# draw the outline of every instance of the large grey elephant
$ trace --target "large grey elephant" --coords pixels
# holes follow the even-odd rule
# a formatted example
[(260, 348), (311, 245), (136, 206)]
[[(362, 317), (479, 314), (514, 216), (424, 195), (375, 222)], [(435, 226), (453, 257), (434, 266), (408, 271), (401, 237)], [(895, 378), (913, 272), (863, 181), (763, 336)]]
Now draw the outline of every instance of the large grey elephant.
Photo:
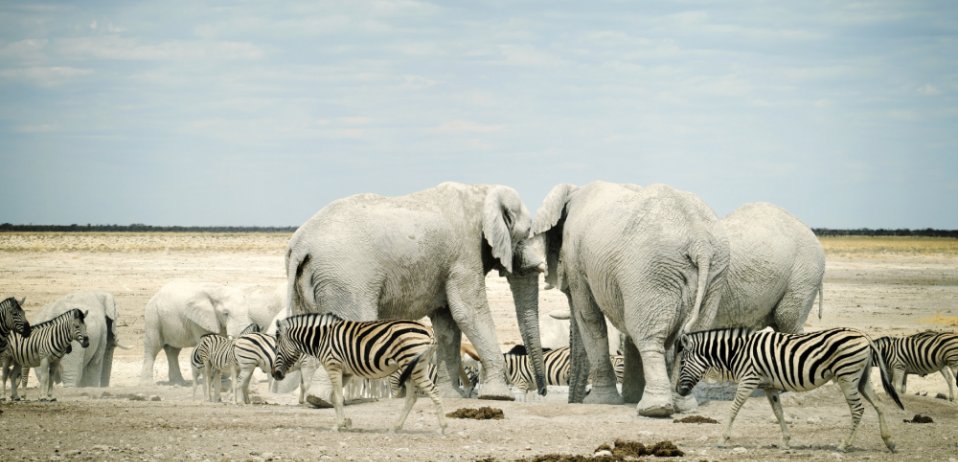
[(78, 308), (86, 313), (84, 320), (90, 345), (84, 349), (75, 344), (71, 352), (60, 359), (59, 376), (54, 375), (54, 380), (61, 381), (65, 387), (109, 387), (114, 350), (118, 345), (118, 331), (117, 327), (118, 311), (116, 302), (112, 294), (100, 291), (82, 291), (69, 294), (45, 306), (36, 316), (36, 322), (48, 321), (74, 308)]
[(726, 284), (717, 315), (715, 327), (743, 326), (758, 330), (768, 326), (785, 333), (800, 333), (818, 294), (819, 298), (819, 317), (821, 317), (821, 290), (825, 267), (825, 254), (819, 241), (809, 227), (780, 207), (766, 203), (751, 203), (742, 206), (721, 220), (729, 239), (730, 255)]
[[(479, 399), (514, 399), (504, 380), (504, 366), (486, 294), (485, 275), (494, 268), (507, 277), (514, 299), (521, 336), (533, 359), (539, 393), (545, 393), (538, 323), (538, 275), (545, 270), (544, 261), (529, 258), (542, 254), (526, 247), (532, 219), (515, 190), (504, 186), (443, 183), (439, 186), (403, 196), (391, 197), (363, 194), (336, 200), (319, 211), (296, 231), (290, 240), (286, 257), (290, 313), (331, 312), (349, 320), (418, 319), (429, 315), (437, 337), (440, 380), (440, 391), (447, 396), (460, 396), (457, 385), (450, 382), (447, 377), (458, 377), (462, 333), (472, 342), (482, 360), (484, 375)], [(328, 403), (330, 385), (324, 379), (314, 380), (309, 394)]]
[(144, 358), (140, 383), (152, 385), (155, 357), (162, 348), (167, 355), (170, 384), (185, 385), (177, 358), (181, 349), (196, 346), (203, 335), (209, 333), (236, 336), (252, 322), (245, 292), (247, 286), (232, 286), (224, 284), (203, 282), (174, 281), (162, 286), (146, 304), (144, 312)]
[[(544, 238), (548, 265), (547, 282), (563, 291), (567, 296), (572, 313), (573, 370), (570, 379), (570, 402), (621, 403), (609, 354), (606, 325), (603, 316), (632, 340), (626, 344), (627, 377), (622, 389), (627, 401), (638, 401), (637, 410), (642, 416), (669, 416), (675, 411), (680, 398), (672, 395), (664, 354), (681, 332), (712, 324), (719, 304), (729, 259), (729, 242), (713, 212), (695, 195), (662, 185), (644, 187), (595, 182), (580, 188), (570, 185), (557, 185), (547, 196), (537, 213), (534, 230), (537, 239)], [(593, 370), (593, 388), (588, 397), (583, 397), (591, 363)]]

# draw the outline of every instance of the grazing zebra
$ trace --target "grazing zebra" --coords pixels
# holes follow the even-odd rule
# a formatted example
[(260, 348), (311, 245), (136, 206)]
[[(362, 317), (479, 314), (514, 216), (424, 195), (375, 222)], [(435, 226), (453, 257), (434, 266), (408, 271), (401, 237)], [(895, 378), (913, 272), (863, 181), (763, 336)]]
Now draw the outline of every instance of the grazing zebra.
[(10, 297), (0, 302), (0, 353), (6, 350), (8, 343), (8, 337), (11, 332), (16, 332), (24, 337), (30, 337), (31, 327), (26, 318), (22, 305), (25, 301), (25, 298), (18, 300), (13, 297)]
[(48, 321), (31, 326), (31, 333), (29, 337), (24, 337), (15, 332), (10, 334), (10, 341), (7, 351), (12, 362), (12, 400), (19, 400), (18, 391), (18, 384), (22, 373), (32, 367), (37, 369), (41, 401), (47, 400), (55, 401), (52, 393), (54, 373), (59, 366), (59, 360), (72, 350), (71, 342), (78, 341), (84, 349), (90, 344), (84, 320), (86, 313), (74, 308)]
[(231, 379), (231, 388), (235, 402), (239, 403), (239, 398), (236, 392), (236, 383), (239, 370), (234, 351), (232, 338), (217, 334), (206, 334), (201, 337), (193, 355), (196, 359), (191, 358), (191, 362), (195, 368), (197, 362), (202, 365), (202, 373), (205, 379), (206, 395), (209, 400), (215, 402), (221, 402), (220, 396), (222, 384), (220, 378), (224, 373), (229, 372)]
[(958, 334), (941, 332), (927, 331), (904, 337), (881, 337), (875, 341), (876, 348), (887, 366), (891, 371), (892, 381), (897, 392), (901, 395), (905, 393), (907, 374), (918, 374), (922, 376), (939, 371), (944, 378), (949, 389), (949, 400), (954, 402), (956, 397), (955, 388), (958, 383)]
[[(511, 350), (503, 355), (505, 360), (507, 381), (526, 395), (535, 384), (533, 366), (527, 355), (524, 345), (519, 344), (514, 346)], [(570, 349), (566, 347), (554, 349), (543, 348), (543, 361), (545, 373), (546, 385), (567, 385), (570, 371)]]
[[(862, 396), (876, 409), (879, 419), (881, 437), (890, 451), (894, 452), (895, 445), (891, 440), (882, 411), (875, 403), (876, 398), (869, 382), (869, 373), (873, 358), (874, 346), (866, 335), (854, 329), (838, 328), (803, 334), (788, 334), (770, 331), (753, 332), (745, 328), (725, 328), (691, 333), (681, 337), (677, 352), (681, 373), (675, 390), (682, 396), (688, 396), (694, 386), (707, 371), (716, 369), (725, 378), (738, 382), (736, 396), (731, 408), (729, 420), (723, 434), (723, 442), (727, 443), (730, 437), (731, 425), (742, 405), (756, 388), (762, 388), (781, 426), (784, 447), (788, 447), (790, 435), (784, 419), (779, 396), (780, 391), (808, 391), (819, 387), (833, 380), (839, 385), (851, 410), (852, 428), (846, 439), (838, 447), (843, 451), (850, 444), (863, 414)], [(885, 390), (901, 409), (905, 409), (888, 379), (888, 372), (883, 361), (878, 360), (878, 364)]]
[(332, 386), (332, 400), (338, 418), (333, 431), (349, 428), (351, 421), (345, 418), (343, 410), (343, 376), (348, 375), (376, 379), (386, 378), (399, 368), (403, 371), (400, 381), (406, 388), (404, 409), (393, 431), (400, 430), (417, 398), (413, 388), (413, 384), (428, 395), (435, 405), (441, 433), (444, 433), (446, 425), (440, 399), (434, 382), (430, 380), (427, 367), (436, 347), (436, 342), (430, 329), (422, 324), (412, 321), (382, 321), (360, 322), (343, 320), (332, 314), (314, 314), (294, 315), (277, 323), (277, 355), (272, 374), (275, 379), (282, 380), (290, 366), (304, 354), (316, 357), (328, 373)]
[[(239, 369), (238, 384), (244, 404), (250, 404), (249, 393), (249, 383), (254, 370), (258, 367), (267, 374), (271, 373), (276, 357), (276, 342), (275, 337), (261, 332), (254, 332), (239, 336), (234, 343), (234, 353)], [(310, 380), (318, 365), (308, 357), (303, 357), (288, 370), (290, 371), (302, 369), (299, 399), (300, 405), (305, 402), (305, 392), (309, 385)]]

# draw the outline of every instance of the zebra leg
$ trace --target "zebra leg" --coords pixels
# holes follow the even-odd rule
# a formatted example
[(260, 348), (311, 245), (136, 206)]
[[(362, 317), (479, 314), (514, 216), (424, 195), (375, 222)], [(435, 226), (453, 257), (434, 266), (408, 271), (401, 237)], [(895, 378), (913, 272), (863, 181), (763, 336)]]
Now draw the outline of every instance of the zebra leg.
[[(18, 394), (18, 390), (20, 379), (24, 369), (21, 365), (13, 365), (11, 373), (11, 401), (20, 401), (21, 399)], [(29, 369), (27, 367), (26, 371), (27, 375), (29, 373)], [(24, 388), (24, 396), (26, 391)]]
[(241, 397), (239, 391), (240, 387), (238, 383), (238, 365), (234, 364), (230, 366), (231, 374), (231, 389), (233, 397), (234, 404), (248, 404), (244, 395), (243, 402), (241, 403)]
[(846, 400), (851, 412), (852, 422), (852, 427), (846, 439), (840, 443), (838, 450), (845, 452), (849, 446), (860, 423), (864, 411), (864, 407), (861, 401), (862, 394), (859, 391), (859, 386), (860, 376), (856, 376), (857, 380), (850, 378), (836, 380), (845, 396)]
[(397, 433), (402, 427), (408, 415), (417, 399), (417, 394), (412, 382), (411, 376), (401, 388), (404, 390), (405, 395), (404, 402), (404, 406), (399, 419), (392, 430)]
[(732, 425), (739, 411), (746, 401), (757, 387), (759, 381), (743, 380), (738, 385), (735, 398), (730, 409), (730, 413), (728, 422), (722, 436), (722, 445), (726, 445), (730, 439)]
[(955, 402), (955, 394), (956, 380), (956, 376), (947, 364), (939, 371), (944, 378), (948, 386), (949, 390), (949, 401)]
[[(415, 370), (409, 382), (415, 381), (416, 386), (426, 395), (431, 399), (436, 409), (438, 423), (440, 428), (439, 433), (444, 436), (447, 425), (441, 399), (437, 388), (430, 378), (428, 370), (428, 363), (421, 361), (417, 365), (417, 370)], [(410, 385), (407, 385), (407, 394), (417, 394)]]
[(765, 389), (765, 394), (780, 425), (782, 433), (782, 448), (786, 450), (789, 446), (790, 438), (791, 436), (785, 420), (782, 407), (780, 401), (780, 391), (776, 389)]
[(238, 384), (243, 404), (250, 404), (249, 391), (249, 386), (255, 366), (252, 369), (248, 366), (241, 368), (239, 372), (238, 378), (233, 381)]
[[(204, 366), (204, 372), (203, 372), (205, 384), (206, 395), (206, 399), (211, 402), (215, 401), (214, 400), (213, 387), (213, 377), (215, 370), (207, 362)], [(216, 384), (217, 390), (216, 396), (218, 402), (219, 395), (218, 390), (220, 384)], [(216, 379), (219, 379), (218, 373)]]
[(336, 423), (332, 428), (333, 431), (338, 431), (342, 429), (348, 429), (351, 425), (351, 421), (345, 417), (343, 408), (344, 406), (343, 383), (343, 374), (341, 368), (335, 367), (326, 367), (332, 387), (330, 397), (336, 412)]
[(859, 390), (867, 402), (876, 410), (878, 417), (880, 429), (880, 434), (887, 448), (893, 453), (895, 452), (895, 443), (891, 441), (891, 436), (886, 423), (882, 409), (876, 404), (877, 398), (868, 380), (867, 374), (859, 386)]

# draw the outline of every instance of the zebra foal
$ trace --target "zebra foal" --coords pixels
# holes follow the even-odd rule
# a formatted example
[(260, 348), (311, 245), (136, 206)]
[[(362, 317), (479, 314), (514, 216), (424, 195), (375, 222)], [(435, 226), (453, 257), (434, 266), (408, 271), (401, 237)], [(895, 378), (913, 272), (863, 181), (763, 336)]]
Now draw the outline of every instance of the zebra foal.
[(943, 332), (927, 331), (904, 337), (880, 337), (875, 342), (876, 349), (891, 372), (893, 384), (897, 392), (901, 395), (905, 393), (907, 374), (917, 374), (922, 376), (939, 371), (944, 378), (949, 389), (949, 400), (954, 402), (956, 396), (955, 389), (958, 384), (958, 334)]
[[(55, 401), (52, 391), (54, 378), (61, 358), (72, 350), (71, 342), (78, 341), (84, 349), (89, 346), (89, 340), (84, 319), (87, 313), (74, 308), (48, 321), (31, 326), (29, 338), (14, 332), (10, 334), (8, 347), (6, 352), (12, 365), (11, 394), (14, 401), (19, 400), (18, 390), (21, 374), (31, 368), (37, 368), (37, 373), (41, 401)], [(4, 370), (4, 382), (8, 371)]]
[(382, 321), (360, 322), (343, 320), (332, 314), (312, 314), (296, 315), (279, 321), (276, 329), (277, 355), (271, 375), (277, 380), (283, 379), (289, 367), (304, 354), (316, 357), (328, 373), (332, 386), (332, 400), (338, 420), (332, 429), (336, 431), (350, 427), (351, 421), (345, 417), (343, 410), (343, 375), (374, 379), (384, 379), (398, 369), (402, 370), (400, 381), (405, 387), (405, 403), (400, 418), (392, 430), (397, 431), (401, 429), (417, 398), (413, 384), (429, 396), (435, 405), (441, 433), (445, 431), (446, 425), (440, 399), (435, 384), (428, 376), (428, 364), (437, 345), (432, 333), (425, 325), (411, 321)]
[[(780, 391), (808, 391), (819, 387), (833, 380), (839, 385), (851, 410), (852, 427), (846, 439), (839, 444), (839, 449), (844, 451), (851, 442), (863, 414), (862, 396), (874, 407), (878, 415), (881, 436), (887, 448), (894, 453), (895, 448), (886, 425), (882, 409), (875, 404), (876, 397), (869, 383), (869, 373), (875, 349), (868, 336), (854, 329), (838, 328), (803, 334), (788, 334), (770, 331), (753, 332), (744, 328), (726, 328), (690, 333), (681, 337), (678, 347), (679, 378), (676, 382), (676, 391), (683, 396), (688, 396), (694, 386), (707, 371), (716, 370), (726, 378), (738, 382), (737, 392), (723, 436), (723, 443), (729, 442), (732, 423), (741, 407), (756, 388), (763, 389), (781, 427), (783, 446), (788, 447), (790, 434), (784, 419), (779, 396)], [(905, 409), (888, 378), (888, 372), (883, 361), (878, 362), (884, 388), (900, 408)]]
[(195, 370), (198, 364), (202, 366), (201, 370), (205, 380), (206, 396), (209, 401), (217, 402), (221, 401), (220, 395), (222, 386), (221, 376), (228, 371), (231, 379), (231, 391), (233, 392), (234, 402), (239, 403), (239, 397), (236, 391), (237, 378), (239, 370), (233, 347), (234, 342), (232, 338), (216, 334), (207, 334), (202, 336), (199, 343), (195, 349), (191, 358), (192, 364)]

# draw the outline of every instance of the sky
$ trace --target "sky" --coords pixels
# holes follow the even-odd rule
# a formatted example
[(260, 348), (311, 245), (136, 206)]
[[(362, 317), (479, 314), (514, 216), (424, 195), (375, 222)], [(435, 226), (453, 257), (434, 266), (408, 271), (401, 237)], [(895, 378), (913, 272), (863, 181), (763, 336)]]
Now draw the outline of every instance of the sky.
[(200, 226), (298, 226), (331, 200), (358, 193), (407, 194), (447, 181), (503, 184), (515, 187), (532, 213), (557, 183), (586, 184), (595, 180), (643, 184), (664, 183), (698, 194), (721, 217), (748, 201), (780, 204), (810, 226), (833, 228), (958, 228), (958, 2), (948, 1), (672, 1), (392, 1), (168, 1), (1, 2), (0, 15), (0, 222), (27, 224), (132, 224)]

